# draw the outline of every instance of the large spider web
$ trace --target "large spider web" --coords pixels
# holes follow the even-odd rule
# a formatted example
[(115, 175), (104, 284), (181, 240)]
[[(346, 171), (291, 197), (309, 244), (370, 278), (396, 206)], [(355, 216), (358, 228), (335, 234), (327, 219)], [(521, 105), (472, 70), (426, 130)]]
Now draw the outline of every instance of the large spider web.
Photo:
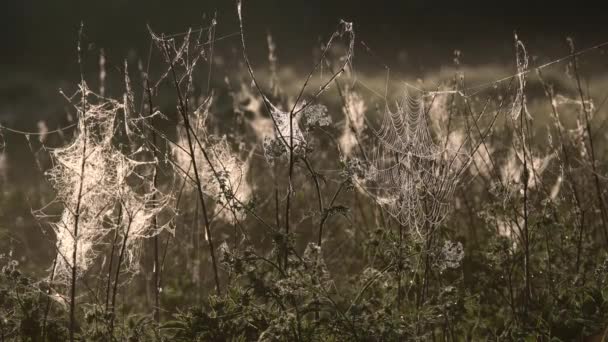
[(387, 108), (379, 130), (375, 131), (375, 136), (378, 142), (371, 155), (365, 188), (382, 207), (403, 226), (420, 235), (424, 235), (439, 224), (446, 216), (451, 196), (457, 183), (459, 173), (455, 166), (454, 159), (446, 154), (446, 149), (434, 142), (428, 123), (424, 102), (421, 96), (415, 97), (405, 92), (401, 101), (397, 103), (396, 110), (392, 111)]

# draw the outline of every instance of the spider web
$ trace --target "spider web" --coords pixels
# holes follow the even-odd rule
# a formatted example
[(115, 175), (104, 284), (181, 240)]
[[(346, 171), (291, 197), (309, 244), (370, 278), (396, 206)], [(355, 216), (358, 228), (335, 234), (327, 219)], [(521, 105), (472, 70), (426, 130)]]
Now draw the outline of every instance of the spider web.
[(434, 142), (427, 119), (427, 114), (422, 96), (413, 97), (406, 91), (393, 112), (387, 107), (380, 129), (374, 132), (378, 143), (372, 152), (365, 187), (375, 200), (394, 218), (402, 225), (420, 235), (424, 235), (441, 223), (447, 213), (451, 196), (458, 181), (459, 172), (455, 170), (453, 157), (448, 157), (447, 150)]

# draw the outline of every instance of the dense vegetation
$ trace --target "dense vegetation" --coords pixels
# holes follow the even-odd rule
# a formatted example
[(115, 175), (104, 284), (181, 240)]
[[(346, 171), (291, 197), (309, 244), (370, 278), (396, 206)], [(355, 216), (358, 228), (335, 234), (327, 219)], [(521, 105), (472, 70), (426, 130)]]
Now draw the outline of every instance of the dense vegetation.
[[(471, 87), (456, 51), (450, 76), (433, 86), (395, 82), (387, 66), (384, 81), (368, 82), (355, 71), (358, 43), (351, 23), (341, 22), (319, 50), (317, 62), (297, 89), (281, 80), (275, 44), (268, 35), (268, 69), (250, 63), (241, 7), (238, 3), (241, 54), (234, 70), (215, 62), (215, 18), (200, 29), (177, 35), (151, 33), (150, 56), (136, 65), (123, 64), (121, 97), (107, 87), (104, 55), (99, 56), (100, 75), (84, 74), (74, 94), (65, 94), (73, 122), (59, 130), (26, 133), (3, 127), (6, 135), (23, 135), (52, 192), (38, 188), (41, 205), (32, 208), (54, 260), (43, 278), (24, 272), (8, 250), (0, 258), (0, 340), (51, 341), (75, 340), (108, 341), (228, 341), (577, 340), (604, 333), (608, 313), (608, 212), (606, 206), (606, 135), (603, 131), (603, 93), (596, 97), (583, 73), (581, 60), (596, 49), (577, 50), (570, 39), (566, 58), (533, 67), (523, 42), (515, 35), (513, 76)], [(19, 194), (5, 183), (3, 216), (11, 214), (7, 204)], [(81, 66), (89, 62), (83, 36), (77, 44)], [(361, 52), (376, 57), (365, 43)]]

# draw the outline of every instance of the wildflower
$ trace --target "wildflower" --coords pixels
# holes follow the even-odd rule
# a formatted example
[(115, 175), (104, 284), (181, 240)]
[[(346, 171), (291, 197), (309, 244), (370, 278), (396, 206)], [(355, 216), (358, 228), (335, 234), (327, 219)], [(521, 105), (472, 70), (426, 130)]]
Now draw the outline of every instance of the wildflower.
[(464, 257), (464, 250), (462, 244), (458, 242), (445, 241), (443, 246), (441, 250), (439, 261), (439, 267), (441, 271), (445, 271), (447, 269), (452, 269), (460, 267), (462, 261)]

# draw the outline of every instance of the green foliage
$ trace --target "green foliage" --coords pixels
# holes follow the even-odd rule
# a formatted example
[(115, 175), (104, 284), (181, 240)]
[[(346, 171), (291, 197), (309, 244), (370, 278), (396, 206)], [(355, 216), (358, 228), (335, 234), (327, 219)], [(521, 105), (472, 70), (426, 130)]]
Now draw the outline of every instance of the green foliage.
[(67, 338), (66, 322), (62, 317), (62, 306), (54, 303), (55, 300), (47, 296), (49, 284), (44, 282), (36, 282), (20, 272), (18, 262), (9, 256), (1, 255), (0, 260), (2, 267), (0, 274), (0, 336), (2, 340), (39, 341), (44, 334), (51, 341), (59, 341)]

